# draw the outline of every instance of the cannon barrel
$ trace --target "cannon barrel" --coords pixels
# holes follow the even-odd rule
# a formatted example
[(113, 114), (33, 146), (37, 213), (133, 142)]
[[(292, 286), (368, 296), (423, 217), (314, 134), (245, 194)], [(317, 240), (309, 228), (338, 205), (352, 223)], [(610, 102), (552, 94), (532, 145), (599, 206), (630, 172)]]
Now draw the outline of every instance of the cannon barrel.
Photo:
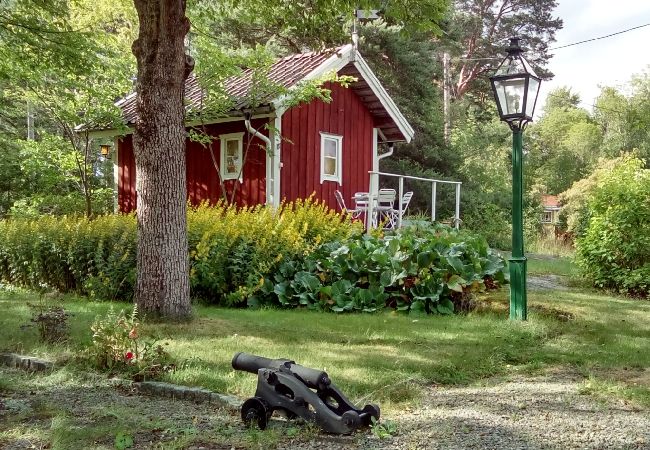
[(244, 371), (257, 374), (260, 369), (270, 369), (279, 370), (283, 367), (288, 369), (308, 386), (314, 389), (323, 389), (330, 385), (331, 382), (327, 373), (323, 371), (302, 366), (297, 364), (293, 361), (285, 359), (272, 359), (246, 353), (240, 352), (235, 354), (232, 360), (232, 367), (236, 370)]

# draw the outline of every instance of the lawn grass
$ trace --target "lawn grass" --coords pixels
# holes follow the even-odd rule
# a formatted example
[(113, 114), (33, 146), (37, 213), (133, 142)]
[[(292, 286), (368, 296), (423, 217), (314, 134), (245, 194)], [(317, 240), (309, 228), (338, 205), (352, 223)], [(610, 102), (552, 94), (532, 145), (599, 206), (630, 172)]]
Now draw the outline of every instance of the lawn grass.
[[(385, 410), (398, 409), (417, 402), (422, 388), (431, 384), (467, 384), (489, 377), (524, 371), (537, 371), (559, 366), (580, 372), (606, 391), (650, 405), (650, 383), (644, 381), (650, 362), (650, 303), (579, 289), (568, 291), (529, 291), (530, 316), (527, 322), (507, 321), (507, 292), (506, 288), (482, 297), (480, 309), (468, 315), (416, 317), (392, 313), (339, 315), (297, 310), (239, 310), (196, 306), (194, 322), (184, 324), (147, 324), (143, 332), (169, 343), (167, 348), (180, 367), (165, 377), (168, 381), (205, 387), (245, 398), (254, 393), (255, 375), (233, 371), (229, 363), (234, 353), (242, 351), (273, 357), (290, 358), (304, 365), (327, 370), (334, 382), (353, 400), (379, 402)], [(30, 320), (26, 301), (35, 301), (35, 295), (25, 292), (0, 290), (0, 309), (3, 313), (0, 330), (0, 349), (38, 355), (72, 365), (91, 340), (90, 325), (96, 315), (105, 313), (111, 305), (68, 296), (59, 299), (72, 314), (71, 339), (67, 344), (48, 346), (39, 343), (35, 328), (21, 329)], [(544, 266), (556, 274), (573, 273), (571, 262), (545, 260), (538, 266), (532, 263), (531, 273), (542, 273)], [(115, 308), (127, 308), (131, 305), (116, 303)]]
[[(239, 310), (196, 306), (194, 322), (182, 324), (145, 323), (142, 333), (169, 343), (166, 347), (180, 367), (165, 377), (166, 381), (202, 386), (244, 398), (254, 395), (256, 376), (232, 370), (230, 362), (235, 352), (244, 351), (271, 357), (286, 357), (308, 366), (326, 369), (334, 382), (356, 403), (377, 402), (389, 418), (406, 408), (416, 408), (429, 386), (437, 384), (479, 384), (488, 378), (533, 375), (561, 371), (584, 376), (579, 393), (606, 399), (614, 397), (650, 411), (650, 302), (620, 297), (581, 288), (566, 290), (529, 290), (529, 321), (521, 322), (508, 321), (508, 287), (480, 297), (479, 309), (465, 316), (439, 316), (415, 317), (392, 313), (339, 315), (296, 310)], [(90, 325), (97, 315), (104, 315), (111, 307), (129, 309), (131, 305), (123, 303), (93, 302), (73, 296), (63, 296), (53, 301), (63, 304), (70, 313), (71, 337), (67, 343), (47, 346), (39, 342), (37, 330), (29, 325), (30, 311), (26, 302), (39, 302), (37, 294), (0, 286), (0, 350), (36, 355), (58, 362), (58, 369), (52, 373), (30, 375), (22, 372), (1, 372), (0, 393), (4, 398), (28, 398), (31, 409), (0, 418), (0, 445), (23, 439), (57, 449), (87, 448), (110, 449), (122, 433), (140, 442), (158, 442), (162, 449), (221, 444), (238, 448), (271, 448), (291, 435), (308, 441), (316, 430), (279, 423), (264, 432), (242, 429), (238, 419), (213, 407), (192, 408), (191, 403), (149, 398), (144, 402), (135, 397), (120, 395), (106, 381), (106, 374), (97, 374), (84, 362), (83, 351), (91, 342)], [(570, 259), (554, 259), (530, 257), (529, 270), (532, 276), (555, 275), (571, 278), (575, 271)]]
[(580, 272), (574, 263), (572, 257), (565, 257), (549, 258), (542, 255), (536, 255), (528, 255), (527, 267), (529, 275), (557, 275), (574, 279), (580, 277)]

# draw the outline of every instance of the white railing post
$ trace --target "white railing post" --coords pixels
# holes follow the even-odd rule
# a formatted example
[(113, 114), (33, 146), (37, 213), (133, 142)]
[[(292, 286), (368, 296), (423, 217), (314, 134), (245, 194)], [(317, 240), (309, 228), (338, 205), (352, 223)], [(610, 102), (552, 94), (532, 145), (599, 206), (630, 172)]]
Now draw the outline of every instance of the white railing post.
[(435, 222), (436, 218), (436, 204), (437, 186), (437, 182), (433, 180), (432, 185), (432, 192), (431, 196), (432, 204), (431, 218), (432, 222)]
[(393, 225), (398, 228), (402, 228), (404, 209), (403, 199), (404, 193), (404, 179), (426, 182), (432, 183), (431, 199), (432, 203), (431, 218), (434, 223), (437, 217), (437, 184), (440, 183), (447, 185), (455, 185), (455, 209), (454, 226), (458, 229), (460, 225), (460, 198), (462, 182), (434, 179), (374, 171), (367, 172), (370, 174), (370, 183), (368, 191), (367, 208), (365, 216), (364, 226), (369, 234), (369, 231), (378, 224), (372, 219), (375, 211), (375, 202), (378, 202), (378, 196), (379, 188), (378, 186), (379, 176), (398, 178), (399, 185), (398, 200), (398, 209), (392, 211), (398, 213), (397, 222)]
[(399, 183), (398, 204), (398, 221), (397, 225), (400, 229), (402, 226), (403, 205), (402, 201), (403, 197), (403, 176), (399, 176)]
[(372, 216), (373, 212), (373, 204), (375, 181), (377, 181), (376, 185), (378, 186), (378, 173), (372, 172), (371, 171), (370, 175), (367, 207), (366, 208), (365, 221), (366, 231), (369, 235), (373, 227), (373, 220)]
[(458, 229), (460, 224), (460, 195), (461, 183), (457, 183), (456, 186), (456, 196), (455, 217), (455, 228)]

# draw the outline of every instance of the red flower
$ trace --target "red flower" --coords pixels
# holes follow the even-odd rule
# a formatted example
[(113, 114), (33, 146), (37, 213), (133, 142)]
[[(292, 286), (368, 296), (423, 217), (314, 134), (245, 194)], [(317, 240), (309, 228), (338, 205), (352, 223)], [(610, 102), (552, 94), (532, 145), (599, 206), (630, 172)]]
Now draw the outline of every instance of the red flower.
[(134, 356), (134, 354), (130, 351), (128, 351), (125, 355), (126, 360), (131, 360)]

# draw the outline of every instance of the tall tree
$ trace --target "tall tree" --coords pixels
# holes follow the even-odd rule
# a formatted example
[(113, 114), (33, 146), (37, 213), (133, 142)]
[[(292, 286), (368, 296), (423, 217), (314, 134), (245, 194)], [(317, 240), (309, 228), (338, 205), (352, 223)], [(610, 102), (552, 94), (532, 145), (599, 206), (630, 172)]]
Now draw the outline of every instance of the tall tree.
[(554, 41), (556, 31), (562, 28), (562, 20), (553, 16), (553, 10), (557, 5), (557, 0), (454, 0), (454, 11), (451, 18), (444, 43), (452, 53), (452, 72), (456, 78), (453, 84), (453, 95), (459, 99), (472, 89), (486, 90), (486, 85), (481, 86), (480, 82), (483, 75), (493, 68), (498, 61), (494, 59), (502, 54), (510, 36), (517, 35), (523, 38), (528, 51), (526, 57), (538, 70), (543, 77), (553, 76), (544, 68), (551, 56), (548, 45)]
[(544, 112), (539, 121), (531, 126), (529, 132), (530, 152), (528, 156), (527, 165), (535, 183), (543, 187), (545, 193), (558, 194), (566, 190), (576, 181), (587, 175), (593, 168), (601, 153), (602, 135), (601, 129), (586, 110), (578, 107), (580, 100), (578, 95), (574, 94), (567, 88), (560, 88), (550, 92), (544, 107)]
[(139, 34), (132, 47), (137, 61), (137, 118), (133, 136), (136, 168), (138, 240), (136, 301), (140, 309), (145, 313), (181, 319), (191, 316), (189, 281), (189, 263), (186, 224), (186, 185), (184, 84), (195, 63), (185, 52), (184, 39), (191, 25), (186, 15), (186, 0), (134, 0), (140, 23)]

